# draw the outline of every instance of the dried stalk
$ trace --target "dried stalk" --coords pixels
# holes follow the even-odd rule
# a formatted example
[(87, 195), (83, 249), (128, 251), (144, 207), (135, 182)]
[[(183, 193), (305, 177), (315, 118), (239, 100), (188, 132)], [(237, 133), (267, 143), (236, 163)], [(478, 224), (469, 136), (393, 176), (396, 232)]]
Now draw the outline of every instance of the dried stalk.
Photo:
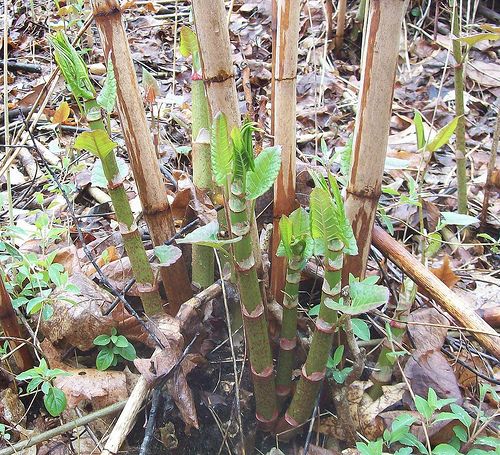
[(27, 449), (43, 442), (51, 440), (58, 436), (71, 431), (77, 428), (82, 427), (96, 420), (116, 413), (123, 409), (127, 401), (124, 400), (81, 417), (65, 424), (36, 435), (26, 440), (23, 440), (6, 448), (0, 450), (0, 455), (9, 455), (21, 453), (21, 452), (26, 453), (25, 449)]
[(352, 225), (359, 251), (358, 255), (346, 257), (342, 276), (346, 282), (350, 272), (357, 277), (364, 277), (371, 240), (370, 235), (376, 213), (381, 188), (389, 131), (392, 106), (394, 80), (398, 55), (401, 25), (407, 4), (407, 0), (371, 0), (369, 4), (369, 12), (362, 59), (362, 83), (354, 136), (352, 164), (349, 184), (347, 189), (346, 206), (347, 215)]
[(489, 204), (490, 193), (495, 186), (493, 180), (494, 173), (496, 168), (496, 162), (499, 138), (500, 138), (500, 118), (497, 113), (496, 125), (493, 137), (491, 152), (489, 161), (488, 162), (486, 183), (484, 189), (484, 196), (482, 208), (480, 217), (481, 223), (482, 228), (486, 227), (487, 223), (487, 219)]
[(438, 278), (434, 275), (400, 244), (395, 240), (380, 227), (375, 226), (373, 230), (372, 237), (373, 245), (405, 272), (418, 286), (424, 289), (437, 303), (463, 326), (471, 330), (471, 335), (475, 337), (480, 344), (494, 355), (500, 357), (500, 347), (498, 335), (494, 329), (489, 325), (465, 302), (461, 299)]
[(279, 223), (282, 215), (288, 215), (298, 206), (295, 197), (296, 177), (296, 82), (300, 17), (300, 0), (273, 0), (273, 18), (275, 19), (276, 35), (273, 48), (272, 113), (272, 133), (274, 137), (274, 144), (282, 146), (282, 163), (280, 172), (274, 186), (273, 222), (271, 284), (271, 291), (277, 302), (282, 303), (283, 299), (283, 288), (285, 284), (286, 262), (284, 258), (275, 255), (280, 242)]
[[(203, 78), (209, 103), (209, 110), (212, 120), (218, 112), (225, 113), (230, 131), (234, 126), (239, 126), (241, 122), (238, 99), (234, 77), (232, 53), (227, 20), (227, 14), (223, 0), (193, 0), (192, 5), (194, 20), (199, 44)], [(262, 257), (259, 247), (257, 226), (254, 217), (251, 221), (251, 230), (252, 242), (257, 269), (262, 270)]]
[(466, 215), (468, 211), (467, 190), (466, 148), (465, 127), (466, 129), (465, 118), (464, 85), (464, 65), (465, 55), (462, 51), (462, 43), (456, 38), (460, 38), (461, 32), (461, 23), (460, 14), (457, 7), (457, 1), (455, 0), (453, 7), (452, 26), (452, 30), (455, 37), (453, 40), (453, 53), (456, 63), (454, 70), (455, 98), (455, 108), (458, 119), (457, 125), (455, 130), (456, 140), (455, 152), (457, 171), (458, 203), (458, 212)]
[[(5, 287), (3, 279), (3, 271), (0, 277), (0, 322), (3, 332), (6, 337), (11, 337), (17, 339), (22, 339), (23, 335), (18, 323), (16, 314), (12, 305), (11, 299)], [(10, 340), (9, 343), (11, 350), (15, 349), (17, 346), (22, 345), (12, 354), (16, 363), (16, 364), (21, 371), (25, 371), (33, 367), (33, 357), (27, 345), (19, 341)]]
[(335, 53), (339, 54), (343, 45), (345, 29), (346, 19), (347, 0), (339, 0), (337, 7), (337, 25), (335, 39)]
[[(114, 68), (117, 85), (117, 106), (132, 169), (141, 202), (146, 223), (155, 246), (163, 245), (175, 232), (175, 228), (166, 190), (158, 163), (138, 86), (137, 79), (123, 22), (119, 2), (115, 0), (92, 0), (93, 14), (99, 30), (105, 54), (111, 58)], [(188, 275), (183, 259), (181, 257), (177, 262), (167, 267), (161, 267), (161, 275), (169, 302), (168, 313), (175, 314), (181, 304), (192, 296), (192, 292)]]

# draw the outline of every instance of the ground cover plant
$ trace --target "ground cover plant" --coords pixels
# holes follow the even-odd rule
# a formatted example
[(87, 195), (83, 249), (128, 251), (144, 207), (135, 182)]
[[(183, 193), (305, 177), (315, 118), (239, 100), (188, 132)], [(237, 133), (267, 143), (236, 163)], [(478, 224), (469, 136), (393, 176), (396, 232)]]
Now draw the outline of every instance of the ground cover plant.
[(4, 102), (0, 124), (0, 454), (37, 453), (322, 454), (482, 454), (500, 451), (498, 432), (498, 168), (498, 58), (500, 35), (494, 2), (382, 0), (234, 1), (190, 0), (57, 2), (3, 2), (2, 69)]

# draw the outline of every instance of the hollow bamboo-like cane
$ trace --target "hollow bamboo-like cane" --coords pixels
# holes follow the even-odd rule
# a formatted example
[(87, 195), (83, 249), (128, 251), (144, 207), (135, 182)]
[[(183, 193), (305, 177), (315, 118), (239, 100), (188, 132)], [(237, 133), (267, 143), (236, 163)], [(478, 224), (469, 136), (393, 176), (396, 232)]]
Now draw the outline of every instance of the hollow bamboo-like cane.
[[(102, 44), (106, 55), (112, 58), (117, 84), (117, 107), (134, 177), (138, 190), (146, 223), (155, 246), (161, 246), (176, 232), (171, 211), (167, 198), (167, 193), (159, 167), (142, 100), (124, 26), (119, 2), (115, 0), (91, 0), (93, 14), (99, 29)], [(178, 261), (168, 267), (162, 267), (161, 276), (169, 301), (168, 313), (175, 314), (181, 304), (192, 296), (190, 282), (186, 267), (181, 257)]]
[(282, 149), (282, 163), (280, 172), (274, 186), (273, 221), (271, 283), (271, 290), (275, 299), (279, 304), (284, 300), (282, 291), (285, 284), (286, 264), (285, 258), (276, 256), (276, 252), (280, 242), (279, 221), (283, 215), (288, 215), (298, 206), (295, 197), (296, 177), (296, 83), (300, 16), (300, 0), (273, 0), (273, 14), (275, 21), (276, 36), (273, 45), (272, 116), (272, 131), (275, 145), (280, 145)]
[[(192, 0), (192, 6), (194, 19), (200, 51), (200, 57), (202, 65), (202, 72), (209, 104), (209, 111), (212, 119), (219, 112), (224, 113), (227, 119), (229, 130), (241, 124), (241, 118), (234, 76), (232, 53), (227, 20), (226, 8), (223, 0)], [(262, 264), (262, 257), (259, 247), (257, 226), (253, 216), (251, 222), (251, 234), (257, 270), (261, 270)]]
[(278, 415), (272, 354), (270, 346), (265, 310), (261, 294), (254, 257), (246, 199), (243, 181), (235, 178), (231, 185), (228, 205), (230, 216), (231, 230), (234, 236), (241, 236), (241, 240), (234, 244), (234, 253), (235, 269), (240, 295), (243, 318), (248, 347), (253, 380), (257, 419), (265, 425), (272, 425)]
[[(213, 188), (211, 168), (210, 147), (210, 138), (209, 134), (210, 126), (210, 120), (206, 95), (203, 81), (198, 74), (193, 72), (192, 83), (192, 146), (193, 172), (193, 182), (196, 187), (205, 192), (210, 192)], [(212, 248), (204, 246), (193, 244), (192, 249), (192, 277), (193, 283), (203, 289), (211, 285), (214, 280), (214, 253)]]
[(305, 365), (302, 368), (302, 373), (291, 403), (280, 425), (280, 430), (296, 428), (305, 422), (311, 416), (318, 392), (326, 373), (326, 366), (332, 343), (338, 317), (336, 311), (329, 308), (325, 303), (327, 299), (338, 300), (341, 289), (341, 273), (343, 261), (343, 252), (344, 245), (339, 241), (330, 241), (324, 260), (324, 277), (319, 315), (316, 320), (316, 326)]
[(302, 257), (298, 255), (288, 262), (283, 301), (283, 315), (282, 326), (280, 336), (280, 344), (279, 359), (276, 378), (276, 383), (277, 393), (279, 397), (285, 397), (291, 393), (292, 373), (295, 357), (295, 350), (297, 342), (296, 334), (297, 330), (297, 318), (298, 294), (301, 275), (301, 267)]
[(354, 134), (352, 164), (346, 200), (346, 212), (352, 226), (359, 250), (358, 256), (346, 256), (343, 272), (343, 278), (345, 283), (350, 273), (357, 277), (364, 277), (371, 240), (370, 235), (374, 220), (380, 195), (389, 131), (392, 106), (394, 82), (399, 48), (401, 24), (406, 10), (407, 0), (371, 0), (369, 4), (369, 11), (367, 23), (367, 32), (364, 38), (360, 97)]

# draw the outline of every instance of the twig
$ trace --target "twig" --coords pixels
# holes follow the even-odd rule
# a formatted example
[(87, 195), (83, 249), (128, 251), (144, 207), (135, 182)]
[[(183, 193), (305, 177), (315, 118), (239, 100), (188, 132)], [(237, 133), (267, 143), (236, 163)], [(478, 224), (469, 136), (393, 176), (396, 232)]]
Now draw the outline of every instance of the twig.
[(161, 399), (161, 394), (162, 392), (160, 388), (155, 388), (152, 393), (151, 408), (148, 417), (148, 421), (146, 426), (144, 438), (142, 443), (140, 449), (139, 455), (147, 455), (149, 446), (152, 442), (155, 428), (156, 417), (158, 412), (159, 406)]
[(7, 448), (0, 450), (0, 455), (12, 455), (33, 446), (75, 429), (76, 428), (84, 426), (98, 419), (118, 412), (122, 409), (128, 401), (124, 400), (74, 420), (63, 425), (45, 432), (32, 437), (32, 438), (19, 442)]
[[(121, 414), (110, 435), (103, 451), (101, 455), (113, 455), (118, 452), (123, 442), (135, 423), (136, 417), (142, 405), (148, 394), (152, 384), (148, 383), (142, 375), (138, 381), (125, 405)], [(164, 375), (158, 378), (153, 386), (161, 390), (166, 381), (170, 378), (180, 365), (188, 353), (191, 347), (197, 338), (196, 335), (191, 342), (187, 345), (182, 354), (173, 367)]]
[(489, 204), (490, 193), (494, 186), (493, 183), (493, 174), (495, 170), (495, 166), (496, 162), (498, 145), (500, 134), (500, 116), (497, 112), (496, 125), (494, 132), (490, 156), (487, 167), (487, 174), (486, 183), (484, 189), (484, 196), (482, 208), (480, 218), (481, 228), (484, 229), (487, 224), (487, 219)]
[[(241, 442), (242, 455), (245, 455), (245, 441), (243, 433), (243, 428), (241, 415), (240, 391), (239, 386), (238, 373), (235, 350), (233, 340), (231, 333), (231, 327), (232, 327), (225, 286), (224, 279), (222, 279), (221, 283), (223, 299), (226, 316), (229, 341), (232, 356), (235, 381), (235, 396), (237, 416), (238, 423)], [(221, 278), (223, 275), (222, 267), (220, 259), (216, 249), (214, 247), (214, 252), (218, 267)]]

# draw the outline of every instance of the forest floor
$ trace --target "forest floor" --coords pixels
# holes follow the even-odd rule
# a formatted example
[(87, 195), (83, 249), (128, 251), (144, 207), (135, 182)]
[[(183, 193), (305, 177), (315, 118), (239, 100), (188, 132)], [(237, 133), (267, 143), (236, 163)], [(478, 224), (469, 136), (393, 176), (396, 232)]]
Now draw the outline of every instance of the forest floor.
[[(14, 3), (9, 8), (7, 86), (10, 141), (24, 141), (25, 148), (1, 147), (0, 242), (0, 267), (9, 292), (37, 358), (72, 375), (55, 377), (52, 383), (64, 391), (69, 404), (60, 417), (51, 417), (43, 406), (43, 393), (27, 393), (25, 384), (14, 381), (17, 369), (7, 337), (0, 336), (0, 453), (11, 445), (127, 398), (138, 380), (140, 364), (124, 361), (104, 372), (95, 368), (99, 351), (92, 340), (114, 328), (132, 342), (139, 358), (149, 359), (155, 346), (151, 333), (165, 337), (170, 347), (167, 364), (179, 362), (186, 341), (195, 337), (179, 368), (174, 369), (159, 400), (152, 441), (147, 453), (198, 454), (243, 453), (241, 439), (245, 439), (246, 453), (325, 454), (358, 453), (332, 398), (339, 385), (331, 378), (325, 382), (313, 421), (291, 440), (283, 442), (257, 429), (241, 327), (235, 327), (233, 354), (230, 345), (221, 294), (200, 306), (198, 314), (139, 323), (129, 308), (140, 311), (137, 287), (128, 287), (132, 273), (95, 158), (72, 148), (76, 135), (87, 127), (61, 78), (36, 117), (29, 114), (56, 67), (48, 37), (54, 30), (65, 29), (72, 38), (81, 30), (89, 12), (85, 2), (45, 4), (36, 0)], [(377, 222), (419, 258), (453, 291), (495, 328), (499, 325), (500, 202), (497, 185), (492, 190), (488, 215), (480, 230), (480, 216), (500, 97), (499, 41), (480, 41), (470, 48), (466, 65), (466, 115), (469, 216), (457, 215), (454, 139), (431, 154), (419, 151), (413, 118), (417, 109), (423, 116), (425, 136), (431, 138), (455, 118), (454, 64), (448, 8), (435, 9), (435, 2), (413, 2), (408, 10), (402, 34), (383, 187)], [(348, 406), (357, 434), (374, 441), (403, 413), (416, 412), (412, 394), (427, 397), (431, 387), (440, 398), (452, 398), (470, 412), (481, 401), (487, 416), (498, 416), (499, 363), (462, 330), (423, 292), (416, 293), (392, 376), (379, 398), (368, 402), (364, 391), (371, 387), (370, 376), (387, 333), (385, 316), (393, 316), (397, 302), (411, 294), (411, 286), (402, 272), (373, 247), (367, 273), (378, 277), (392, 291), (388, 305), (361, 318), (358, 335), (367, 355), (365, 373), (349, 388)], [(358, 2), (348, 2), (346, 34), (342, 49), (334, 49), (322, 1), (308, 0), (302, 8), (297, 85), (297, 200), (306, 207), (313, 185), (308, 170), (329, 168), (344, 185), (348, 177), (349, 143), (353, 134), (359, 87), (362, 25), (355, 20)], [(197, 218), (203, 223), (214, 217), (214, 207), (200, 199), (192, 184), (190, 124), (190, 62), (178, 53), (180, 26), (189, 24), (189, 1), (161, 0), (157, 2), (129, 1), (123, 9), (132, 54), (140, 82), (146, 69), (156, 80), (160, 91), (154, 106), (147, 108), (159, 121), (161, 164), (176, 225), (185, 234)], [(236, 1), (229, 22), (241, 112), (249, 114), (264, 131), (257, 136), (257, 147), (269, 145), (272, 53), (271, 1)], [(21, 453), (29, 454), (99, 453), (115, 422), (115, 416), (106, 416), (74, 431), (68, 431)], [(98, 33), (93, 23), (82, 35), (81, 46), (95, 84), (102, 84), (106, 70)], [(302, 347), (306, 346), (311, 327), (308, 311), (320, 300), (319, 278), (312, 273), (303, 277), (300, 298)], [(498, 21), (498, 14), (484, 6), (479, 12), (464, 7), (464, 29), (467, 34), (480, 31), (480, 26)], [(150, 408), (148, 403), (142, 411), (122, 453), (139, 453)], [(260, 230), (273, 221), (271, 194), (258, 201), (256, 210)], [(448, 421), (429, 428), (433, 446), (454, 436)], [(126, 169), (127, 156), (117, 115), (112, 114), (112, 137), (121, 147), (121, 165)], [(136, 217), (141, 211), (136, 186), (130, 174), (125, 185)], [(16, 137), (26, 121), (32, 124), (38, 118), (33, 134)], [(6, 143), (5, 104), (0, 121), (0, 143)], [(9, 215), (6, 169), (10, 175), (13, 212)], [(238, 302), (237, 292), (226, 282), (229, 305)], [(243, 428), (238, 428), (235, 393), (239, 396)], [(132, 307), (126, 307), (110, 293), (123, 293)], [(151, 241), (142, 222), (140, 227), (148, 249)], [(271, 321), (272, 335), (276, 338), (277, 322)], [(481, 383), (491, 387), (481, 398)], [(296, 356), (303, 362), (306, 353), (301, 348)], [(97, 263), (99, 270), (89, 262), (88, 251)], [(23, 291), (29, 281), (32, 295)], [(189, 248), (184, 249), (186, 261), (190, 258)], [(234, 362), (240, 377), (235, 382)], [(76, 295), (67, 284), (78, 287)]]

